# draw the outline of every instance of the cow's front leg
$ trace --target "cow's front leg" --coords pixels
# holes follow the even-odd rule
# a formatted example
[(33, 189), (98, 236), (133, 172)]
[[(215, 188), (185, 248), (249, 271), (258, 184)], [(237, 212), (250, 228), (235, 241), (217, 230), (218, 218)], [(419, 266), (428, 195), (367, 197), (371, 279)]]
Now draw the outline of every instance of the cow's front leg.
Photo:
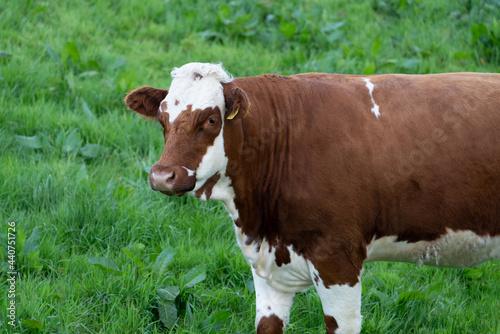
[(256, 297), (256, 319), (255, 323), (257, 334), (281, 334), (289, 321), (290, 310), (293, 303), (294, 293), (287, 293), (278, 291), (267, 284), (266, 280), (257, 275), (254, 269), (252, 268)]
[[(322, 303), (326, 327), (327, 334), (355, 334), (360, 333), (362, 320), (361, 311), (361, 291), (362, 291), (360, 279), (361, 270), (356, 268), (348, 268), (344, 267), (339, 270), (335, 270), (330, 265), (330, 269), (322, 272), (318, 270), (311, 264), (311, 272), (314, 284)], [(350, 271), (349, 277), (346, 281), (345, 275), (346, 271)], [(338, 271), (343, 271), (342, 275)]]

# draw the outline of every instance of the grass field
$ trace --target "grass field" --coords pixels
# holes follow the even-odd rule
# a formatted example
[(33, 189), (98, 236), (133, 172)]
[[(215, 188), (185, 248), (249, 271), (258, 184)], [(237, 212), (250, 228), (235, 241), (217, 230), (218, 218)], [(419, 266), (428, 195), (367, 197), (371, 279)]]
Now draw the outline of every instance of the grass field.
[[(122, 101), (127, 91), (141, 85), (169, 87), (171, 68), (191, 61), (220, 62), (235, 76), (316, 71), (344, 73), (431, 73), (453, 71), (499, 72), (500, 66), (500, 1), (487, 0), (285, 1), (233, 1), (226, 4), (194, 0), (106, 1), (62, 1), (0, 0), (0, 212), (1, 274), (0, 331), (12, 333), (251, 333), (254, 329), (254, 295), (250, 270), (236, 244), (232, 222), (221, 204), (189, 198), (169, 198), (149, 189), (147, 169), (160, 157), (163, 144), (160, 125), (142, 119), (126, 109)], [(500, 333), (500, 263), (491, 261), (476, 268), (463, 270), (441, 269), (404, 264), (378, 263), (367, 265), (363, 280), (363, 333)], [(320, 301), (314, 289), (297, 295), (287, 333), (324, 333)], [(19, 273), (15, 287), (15, 327), (10, 326), (8, 260), (9, 222), (15, 222), (17, 235), (15, 265)]]

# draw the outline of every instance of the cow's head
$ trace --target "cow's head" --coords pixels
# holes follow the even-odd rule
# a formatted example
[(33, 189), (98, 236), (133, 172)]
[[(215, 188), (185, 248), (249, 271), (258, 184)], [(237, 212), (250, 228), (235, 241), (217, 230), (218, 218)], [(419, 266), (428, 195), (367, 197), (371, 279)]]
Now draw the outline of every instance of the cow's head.
[(182, 195), (186, 193), (194, 194), (207, 183), (217, 182), (219, 178), (225, 174), (228, 160), (225, 152), (223, 134), (224, 123), (238, 116), (239, 109), (246, 110), (248, 102), (245, 93), (239, 89), (226, 84), (232, 80), (220, 65), (195, 63), (190, 63), (172, 71), (173, 82), (168, 90), (158, 89), (150, 87), (141, 87), (129, 93), (125, 99), (127, 107), (146, 117), (156, 119), (162, 124), (165, 143), (163, 153), (159, 160), (150, 170), (150, 184), (153, 189), (169, 195)]

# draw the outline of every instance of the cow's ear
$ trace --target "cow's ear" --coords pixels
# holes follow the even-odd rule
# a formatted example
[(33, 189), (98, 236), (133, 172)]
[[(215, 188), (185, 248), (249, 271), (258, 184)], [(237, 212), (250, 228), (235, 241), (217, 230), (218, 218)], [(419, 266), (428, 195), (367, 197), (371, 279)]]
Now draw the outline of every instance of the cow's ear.
[(236, 117), (245, 117), (250, 107), (250, 103), (247, 95), (244, 91), (237, 87), (234, 87), (225, 92), (225, 96), (226, 110), (225, 117), (230, 120)]
[(157, 115), (160, 104), (168, 94), (168, 90), (158, 89), (148, 86), (144, 86), (130, 92), (125, 98), (125, 102), (128, 108), (146, 117), (155, 118)]

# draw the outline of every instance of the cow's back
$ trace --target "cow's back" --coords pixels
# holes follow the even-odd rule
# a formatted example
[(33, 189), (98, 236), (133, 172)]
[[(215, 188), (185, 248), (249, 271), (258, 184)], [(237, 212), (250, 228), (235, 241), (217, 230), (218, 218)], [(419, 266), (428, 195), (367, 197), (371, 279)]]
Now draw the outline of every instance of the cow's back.
[(500, 234), (500, 93), (500, 75), (491, 74), (457, 73), (458, 74), (349, 76), (326, 74), (305, 74), (288, 77), (270, 76), (245, 79), (255, 88), (255, 80), (270, 81), (268, 94), (280, 96), (271, 99), (274, 110), (259, 110), (259, 103), (270, 104), (264, 97), (267, 83), (261, 83), (259, 98), (250, 95), (250, 100), (255, 100), (258, 107), (250, 111), (248, 118), (260, 118), (259, 129), (273, 124), (264, 113), (284, 113), (288, 128), (277, 130), (277, 137), (281, 136), (279, 149), (284, 151), (280, 168), (272, 168), (267, 175), (268, 180), (280, 180), (273, 195), (279, 197), (278, 220), (273, 222), (281, 237), (299, 249), (311, 249), (310, 243), (318, 242), (317, 235), (326, 242), (342, 235), (342, 241), (351, 246), (354, 240), (364, 239), (367, 246), (375, 239), (391, 237), (400, 242), (435, 241), (452, 230), (471, 231), (480, 236)]

